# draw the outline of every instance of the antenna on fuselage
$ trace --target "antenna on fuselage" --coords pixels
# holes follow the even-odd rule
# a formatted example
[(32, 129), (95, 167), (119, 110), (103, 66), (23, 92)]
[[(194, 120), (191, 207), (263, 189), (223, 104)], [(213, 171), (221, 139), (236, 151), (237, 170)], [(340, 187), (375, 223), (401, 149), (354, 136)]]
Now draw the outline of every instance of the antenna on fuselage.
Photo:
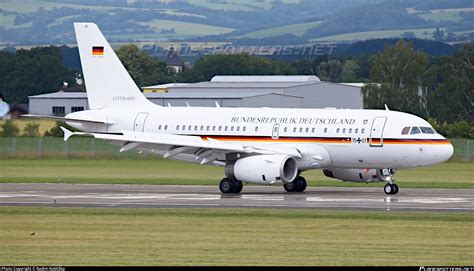
[(168, 108), (169, 107), (172, 107), (170, 103), (167, 103)]
[(384, 104), (385, 108), (386, 111), (390, 111), (387, 105), (388, 104)]
[(216, 101), (215, 100), (215, 104), (217, 108), (220, 108), (220, 106), (218, 102)]
[(186, 101), (186, 105), (187, 107), (191, 107), (188, 101)]

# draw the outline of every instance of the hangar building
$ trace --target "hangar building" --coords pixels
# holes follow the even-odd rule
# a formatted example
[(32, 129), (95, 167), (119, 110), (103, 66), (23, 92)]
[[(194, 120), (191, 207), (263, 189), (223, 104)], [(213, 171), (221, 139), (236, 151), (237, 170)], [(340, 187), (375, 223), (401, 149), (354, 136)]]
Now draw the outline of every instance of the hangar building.
[[(321, 81), (315, 76), (215, 76), (212, 81), (186, 84), (170, 84), (146, 87), (143, 88), (144, 94), (151, 102), (163, 106), (196, 106), (215, 107), (217, 102), (221, 107), (271, 107), (280, 108), (284, 107), (291, 108), (323, 108), (327, 107), (359, 109), (363, 108), (363, 97), (360, 86), (347, 85)], [(88, 109), (87, 97), (85, 92), (68, 92), (61, 91), (53, 93), (31, 96), (29, 98), (29, 110), (31, 114), (57, 115), (61, 116), (69, 113)]]

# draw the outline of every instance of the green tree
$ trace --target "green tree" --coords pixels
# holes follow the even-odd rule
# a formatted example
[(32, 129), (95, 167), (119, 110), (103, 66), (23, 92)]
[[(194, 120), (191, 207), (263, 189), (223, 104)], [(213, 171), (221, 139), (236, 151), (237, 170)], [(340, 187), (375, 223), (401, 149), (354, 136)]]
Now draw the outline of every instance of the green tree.
[(355, 60), (351, 60), (349, 59), (344, 62), (340, 76), (340, 82), (354, 82), (358, 80), (357, 75), (357, 71), (361, 68)]
[(439, 121), (456, 122), (464, 120), (474, 122), (474, 44), (467, 44), (458, 52), (452, 57), (446, 57), (441, 60), (441, 74), (442, 82), (432, 95), (430, 101), (432, 105), (430, 108), (431, 115)]
[(6, 52), (0, 52), (0, 91), (5, 96), (5, 100), (10, 103), (24, 103), (28, 102), (28, 96), (52, 92), (59, 89), (64, 81), (69, 82), (71, 86), (74, 81), (75, 70), (65, 68), (62, 63), (60, 48), (53, 46), (47, 47), (35, 47), (29, 50), (21, 49), (14, 53)]
[(18, 136), (20, 131), (18, 127), (16, 126), (12, 120), (6, 120), (1, 126), (2, 129), (0, 133), (0, 136), (5, 137), (13, 137)]
[(195, 63), (194, 67), (182, 73), (181, 80), (185, 82), (192, 82), (207, 81), (216, 75), (291, 75), (296, 74), (295, 69), (290, 64), (279, 62), (264, 58), (252, 56), (245, 54), (236, 54), (234, 55), (211, 55), (201, 58)]
[(39, 136), (39, 126), (41, 126), (37, 123), (33, 123), (29, 122), (24, 128), (23, 131), (23, 135), (29, 137), (35, 137)]
[(340, 81), (341, 74), (343, 70), (343, 64), (338, 60), (333, 59), (326, 62), (322, 62), (318, 65), (317, 70), (317, 74), (320, 79), (325, 81), (338, 82)]
[(423, 116), (428, 115), (427, 106), (427, 100), (428, 92), (433, 87), (436, 70), (428, 67), (428, 57), (424, 52), (414, 50), (412, 43), (400, 41), (393, 46), (385, 46), (384, 52), (379, 54), (374, 57), (373, 64), (370, 71), (370, 75), (372, 82), (363, 88), (365, 107), (382, 109), (386, 103), (391, 109), (417, 114)]
[(116, 53), (138, 86), (140, 87), (152, 85), (172, 82), (176, 81), (176, 74), (174, 70), (167, 67), (165, 63), (140, 50), (136, 44), (128, 44), (120, 47), (116, 52)]

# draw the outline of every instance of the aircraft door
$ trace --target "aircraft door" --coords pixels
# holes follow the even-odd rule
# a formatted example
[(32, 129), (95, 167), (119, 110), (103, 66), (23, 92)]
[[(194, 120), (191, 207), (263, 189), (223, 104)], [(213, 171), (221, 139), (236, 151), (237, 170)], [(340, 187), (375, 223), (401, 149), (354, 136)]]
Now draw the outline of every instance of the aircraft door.
[(375, 147), (382, 147), (383, 145), (383, 134), (384, 128), (387, 118), (388, 117), (376, 117), (373, 121), (370, 134), (370, 146)]
[(134, 126), (134, 131), (143, 132), (144, 132), (145, 122), (149, 114), (144, 112), (139, 112), (141, 113), (138, 113), (135, 119)]
[(279, 124), (274, 124), (272, 131), (272, 139), (277, 140), (279, 137)]

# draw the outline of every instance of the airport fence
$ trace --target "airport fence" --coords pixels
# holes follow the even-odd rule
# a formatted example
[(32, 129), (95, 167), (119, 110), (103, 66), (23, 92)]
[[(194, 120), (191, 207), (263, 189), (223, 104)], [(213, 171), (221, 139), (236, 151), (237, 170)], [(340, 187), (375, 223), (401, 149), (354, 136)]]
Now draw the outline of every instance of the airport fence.
[[(119, 151), (121, 147), (116, 145), (110, 144), (106, 141), (89, 138), (74, 137), (64, 142), (62, 138), (48, 137), (0, 137), (0, 159), (14, 158), (19, 159), (37, 159), (58, 158), (95, 159), (145, 159), (151, 156), (146, 154), (141, 154), (133, 150), (120, 153)], [(472, 161), (473, 157), (473, 140), (459, 138), (450, 140), (454, 147), (455, 151), (454, 155), (452, 159), (458, 161)]]

